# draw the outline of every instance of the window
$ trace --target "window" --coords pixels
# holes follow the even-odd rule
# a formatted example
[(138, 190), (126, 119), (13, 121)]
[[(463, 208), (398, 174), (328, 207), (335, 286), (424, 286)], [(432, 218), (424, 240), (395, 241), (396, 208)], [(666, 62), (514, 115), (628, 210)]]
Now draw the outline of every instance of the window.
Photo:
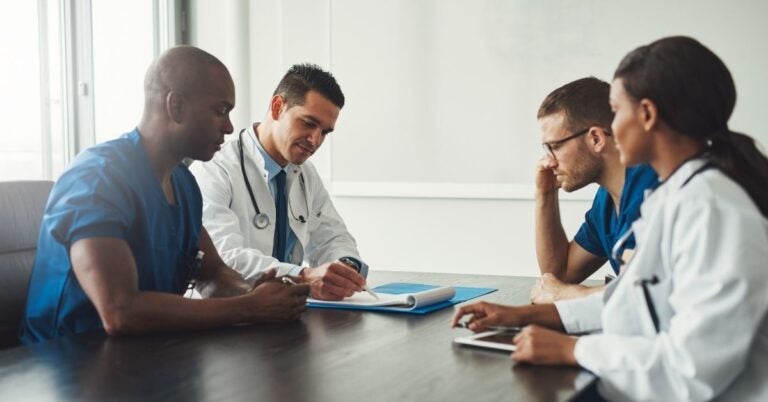
[(161, 50), (182, 41), (183, 0), (31, 0), (0, 3), (0, 40), (5, 58), (0, 76), (0, 117), (4, 123), (0, 136), (0, 180), (55, 179), (78, 152), (96, 143), (115, 138), (135, 127), (141, 116), (143, 101), (143, 76), (150, 62)]
[(3, 72), (0, 76), (0, 87), (3, 93), (0, 99), (0, 106), (3, 128), (0, 132), (0, 180), (14, 180), (52, 178), (54, 173), (62, 170), (65, 158), (65, 143), (62, 120), (62, 60), (60, 44), (59, 13), (58, 1), (44, 1), (5, 2), (0, 5), (0, 35), (4, 48)]

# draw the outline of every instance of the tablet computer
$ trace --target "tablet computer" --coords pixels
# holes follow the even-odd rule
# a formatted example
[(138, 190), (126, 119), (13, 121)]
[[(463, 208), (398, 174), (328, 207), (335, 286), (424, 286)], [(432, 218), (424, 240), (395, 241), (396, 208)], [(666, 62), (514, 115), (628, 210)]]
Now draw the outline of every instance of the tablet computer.
[(517, 330), (511, 330), (496, 330), (488, 331), (464, 337), (455, 338), (453, 343), (470, 346), (506, 351), (515, 351), (515, 347), (513, 340), (519, 331)]

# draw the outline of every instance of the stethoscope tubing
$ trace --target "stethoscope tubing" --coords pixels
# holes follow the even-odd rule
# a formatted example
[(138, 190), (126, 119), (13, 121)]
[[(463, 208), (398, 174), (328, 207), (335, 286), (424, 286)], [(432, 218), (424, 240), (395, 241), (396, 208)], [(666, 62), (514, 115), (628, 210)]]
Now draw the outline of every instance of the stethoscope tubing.
[[(261, 211), (256, 200), (252, 187), (245, 168), (244, 157), (244, 150), (242, 137), (246, 129), (244, 128), (240, 131), (238, 139), (240, 167), (249, 196), (256, 213), (253, 219), (253, 225), (258, 229), (265, 229), (270, 223), (269, 215)], [(306, 223), (310, 213), (309, 210), (305, 179), (302, 171), (299, 178), (303, 193), (307, 212), (307, 219), (305, 219), (303, 215), (296, 216), (289, 200), (289, 205), (292, 217), (296, 220), (302, 223)]]

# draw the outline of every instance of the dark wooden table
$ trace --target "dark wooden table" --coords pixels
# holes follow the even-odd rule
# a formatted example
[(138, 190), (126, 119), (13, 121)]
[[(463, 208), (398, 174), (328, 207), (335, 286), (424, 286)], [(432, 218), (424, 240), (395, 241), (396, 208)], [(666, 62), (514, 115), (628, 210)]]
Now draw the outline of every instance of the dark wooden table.
[[(589, 398), (594, 391), (594, 377), (581, 369), (562, 367), (549, 368), (514, 364), (507, 354), (453, 345), (453, 338), (469, 333), (465, 330), (448, 328), (454, 310), (449, 308), (423, 316), (341, 310), (310, 309), (300, 321), (288, 324), (241, 326), (189, 333), (171, 333), (111, 338), (98, 334), (88, 334), (0, 352), (0, 401), (60, 400), (211, 401), (498, 401), (560, 401)], [(395, 281), (446, 285), (494, 287), (500, 290), (480, 299), (508, 303), (526, 303), (533, 278), (385, 272), (372, 272), (368, 282), (374, 286)]]

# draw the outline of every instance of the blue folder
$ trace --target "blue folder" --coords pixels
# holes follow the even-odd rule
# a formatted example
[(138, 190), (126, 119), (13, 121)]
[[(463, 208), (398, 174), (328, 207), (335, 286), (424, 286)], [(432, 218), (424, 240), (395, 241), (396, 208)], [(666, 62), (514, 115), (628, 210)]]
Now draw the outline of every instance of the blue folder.
[[(496, 291), (496, 288), (462, 287), (454, 287), (455, 291), (455, 296), (449, 300), (413, 309), (393, 306), (358, 306), (322, 305), (308, 302), (307, 307), (375, 311), (397, 313), (406, 313), (423, 315), (435, 311)], [(410, 293), (415, 293), (439, 287), (441, 286), (411, 283), (390, 283), (373, 288), (377, 293), (397, 294)]]

